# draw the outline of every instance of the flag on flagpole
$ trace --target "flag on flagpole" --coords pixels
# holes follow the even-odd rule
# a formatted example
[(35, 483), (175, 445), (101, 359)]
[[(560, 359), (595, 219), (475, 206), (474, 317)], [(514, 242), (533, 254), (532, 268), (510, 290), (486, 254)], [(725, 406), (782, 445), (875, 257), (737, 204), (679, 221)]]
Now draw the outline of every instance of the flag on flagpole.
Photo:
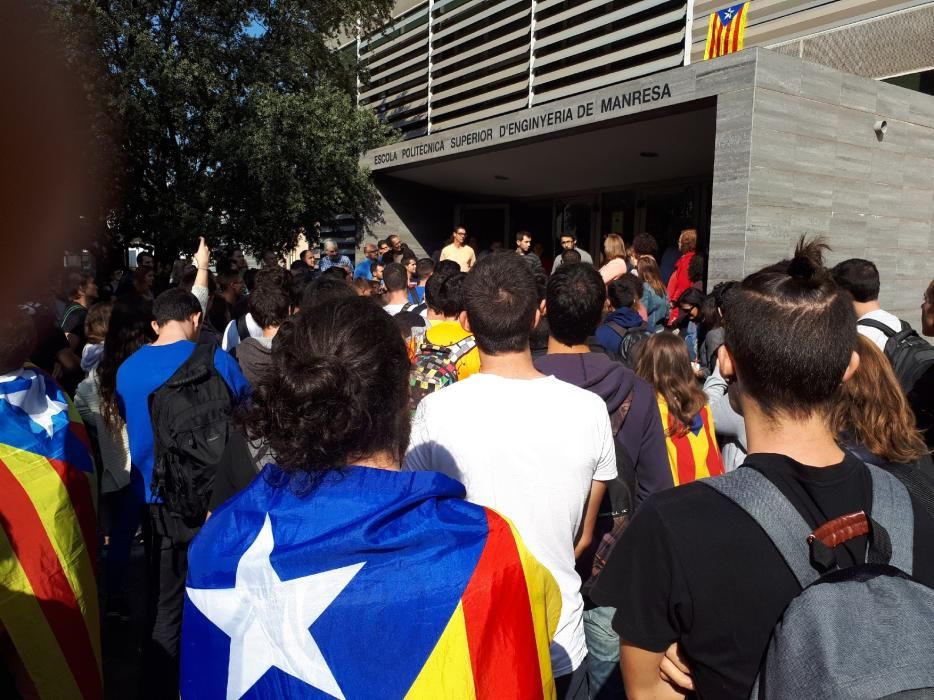
[(312, 492), (303, 494), (282, 481), (283, 473), (271, 464), (248, 488), (216, 510), (191, 544), (182, 635), (182, 697), (186, 700), (319, 697), (382, 699), (458, 698), (463, 700), (513, 698), (546, 700), (555, 696), (549, 648), (560, 615), (561, 595), (552, 576), (527, 550), (509, 522), (493, 511), (464, 501), (464, 486), (439, 472), (398, 472), (354, 466), (326, 476)]
[(744, 40), (749, 1), (717, 11), (710, 15), (704, 58), (706, 60), (743, 50)]
[(102, 693), (101, 654), (95, 562), (96, 523), (94, 473), (88, 437), (77, 410), (51, 376), (30, 367), (0, 377), (0, 597), (0, 625), (9, 635), (18, 657), (17, 669), (26, 675), (40, 698), (100, 698)]

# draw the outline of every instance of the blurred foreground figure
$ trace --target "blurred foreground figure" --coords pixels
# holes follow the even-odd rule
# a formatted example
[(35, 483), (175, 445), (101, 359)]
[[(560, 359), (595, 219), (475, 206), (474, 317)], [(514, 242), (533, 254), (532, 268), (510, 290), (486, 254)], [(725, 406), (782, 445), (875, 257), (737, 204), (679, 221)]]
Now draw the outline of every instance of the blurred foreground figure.
[(95, 561), (96, 516), (93, 495), (96, 490), (88, 438), (76, 409), (50, 375), (25, 363), (36, 340), (31, 319), (24, 312), (3, 314), (0, 318), (0, 697), (97, 698), (101, 695), (101, 655)]

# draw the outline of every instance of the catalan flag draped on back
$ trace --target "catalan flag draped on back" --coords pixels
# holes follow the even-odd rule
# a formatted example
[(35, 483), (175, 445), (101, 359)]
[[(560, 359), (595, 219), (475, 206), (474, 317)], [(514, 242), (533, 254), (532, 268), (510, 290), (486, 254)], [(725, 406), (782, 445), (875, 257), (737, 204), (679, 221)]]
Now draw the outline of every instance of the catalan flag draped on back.
[(18, 658), (12, 663), (18, 683), (29, 685), (42, 698), (99, 698), (102, 687), (98, 600), (94, 566), (96, 527), (93, 465), (86, 431), (74, 406), (50, 376), (39, 370), (27, 368), (0, 377), (0, 633), (8, 635)]
[(659, 393), (657, 397), (663, 427), (665, 431), (667, 449), (674, 486), (676, 486), (706, 477), (724, 474), (724, 467), (715, 435), (714, 421), (708, 404), (704, 406), (686, 429), (675, 417), (670, 414), (668, 404)]
[(464, 486), (440, 473), (389, 471), (357, 466), (330, 473), (311, 491), (284, 484), (284, 472), (270, 464), (252, 484), (213, 514), (191, 545), (182, 641), (182, 697), (186, 699), (291, 698), (544, 698), (555, 696), (548, 648), (560, 615), (560, 594), (550, 574), (529, 554), (509, 523), (495, 512), (463, 501)]
[(716, 11), (710, 15), (704, 58), (706, 60), (743, 50), (744, 46), (744, 37), (749, 3), (747, 2)]

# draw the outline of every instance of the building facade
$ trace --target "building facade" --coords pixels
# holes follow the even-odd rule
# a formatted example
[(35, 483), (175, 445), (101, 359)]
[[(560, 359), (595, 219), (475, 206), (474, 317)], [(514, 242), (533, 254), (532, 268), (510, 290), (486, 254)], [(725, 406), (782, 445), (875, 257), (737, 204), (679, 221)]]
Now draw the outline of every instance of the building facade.
[[(934, 99), (929, 70), (934, 64), (934, 32), (922, 29), (934, 20), (934, 3), (752, 1), (749, 7), (745, 52), (706, 62), (702, 60), (708, 13), (722, 6), (706, 2), (609, 2), (433, 0), (405, 6), (389, 26), (349, 44), (363, 67), (357, 99), (400, 130), (400, 142), (364, 155), (381, 195), (385, 220), (373, 234), (400, 233), (414, 249), (433, 253), (456, 225), (465, 225), (481, 250), (497, 240), (510, 247), (515, 230), (530, 230), (548, 258), (560, 233), (574, 232), (581, 246), (597, 254), (606, 233), (617, 232), (629, 241), (636, 232), (650, 231), (664, 247), (673, 243), (682, 228), (696, 227), (709, 261), (707, 284), (738, 277), (788, 254), (800, 234), (828, 236), (836, 258), (859, 256), (876, 260), (883, 279), (882, 303), (916, 325), (922, 292), (934, 271)], [(911, 40), (893, 45), (892, 35)]]

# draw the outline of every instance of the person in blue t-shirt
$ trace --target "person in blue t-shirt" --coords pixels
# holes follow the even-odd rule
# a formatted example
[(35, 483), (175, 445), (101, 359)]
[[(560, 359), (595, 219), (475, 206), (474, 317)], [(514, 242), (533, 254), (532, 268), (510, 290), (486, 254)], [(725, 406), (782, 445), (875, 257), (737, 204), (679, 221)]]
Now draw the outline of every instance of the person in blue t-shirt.
[[(153, 327), (158, 337), (152, 344), (143, 346), (124, 361), (117, 371), (116, 391), (118, 404), (126, 422), (131, 459), (131, 488), (139, 500), (148, 504), (148, 518), (144, 517), (147, 539), (147, 554), (150, 558), (149, 607), (155, 613), (149, 621), (151, 632), (144, 646), (143, 659), (144, 697), (178, 697), (178, 648), (187, 569), (187, 548), (193, 531), (180, 527), (175, 518), (169, 517), (150, 491), (154, 460), (153, 432), (149, 410), (149, 397), (172, 376), (193, 353), (202, 317), (202, 309), (196, 297), (185, 289), (173, 288), (162, 293), (153, 304)], [(214, 353), (215, 366), (230, 388), (235, 402), (245, 399), (250, 394), (250, 387), (233, 358), (218, 347)]]
[(364, 279), (368, 281), (373, 280), (373, 264), (378, 260), (379, 256), (378, 249), (375, 243), (367, 243), (364, 247), (364, 260), (357, 264), (354, 270), (353, 279)]

